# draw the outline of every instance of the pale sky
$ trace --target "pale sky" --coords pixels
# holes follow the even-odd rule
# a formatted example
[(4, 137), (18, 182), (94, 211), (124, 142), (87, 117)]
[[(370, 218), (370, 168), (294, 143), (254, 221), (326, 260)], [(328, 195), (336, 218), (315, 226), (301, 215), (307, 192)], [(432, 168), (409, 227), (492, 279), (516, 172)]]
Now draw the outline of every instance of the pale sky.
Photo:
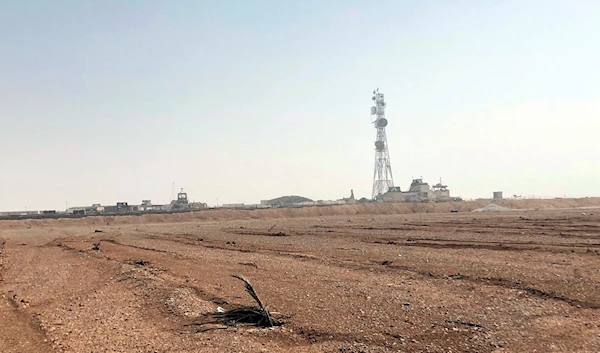
[(387, 99), (387, 133), (395, 184), (406, 190), (414, 176), (434, 184), (441, 176), (453, 194), (465, 198), (488, 197), (497, 189), (508, 195), (555, 197), (600, 196), (600, 1), (398, 1), (258, 1), (37, 0), (0, 1), (0, 210), (64, 209), (66, 200), (70, 206), (142, 202), (169, 203), (173, 182), (186, 190), (193, 201), (216, 203), (254, 203), (284, 195), (298, 195), (323, 200), (345, 198), (353, 188), (357, 197), (370, 197), (373, 178), (375, 130), (369, 113), (372, 90), (379, 87)]

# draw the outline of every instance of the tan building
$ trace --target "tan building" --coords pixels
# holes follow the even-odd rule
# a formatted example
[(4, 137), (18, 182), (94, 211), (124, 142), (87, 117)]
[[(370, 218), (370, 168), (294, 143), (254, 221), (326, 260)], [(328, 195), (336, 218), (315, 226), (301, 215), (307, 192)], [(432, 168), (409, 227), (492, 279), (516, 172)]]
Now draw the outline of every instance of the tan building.
[(428, 183), (424, 182), (421, 178), (413, 180), (408, 191), (401, 191), (399, 187), (393, 187), (386, 193), (378, 196), (376, 200), (380, 202), (427, 202), (431, 201), (435, 202), (452, 201), (458, 201), (461, 199), (451, 197), (446, 185), (442, 185), (441, 182), (435, 185), (431, 188)]

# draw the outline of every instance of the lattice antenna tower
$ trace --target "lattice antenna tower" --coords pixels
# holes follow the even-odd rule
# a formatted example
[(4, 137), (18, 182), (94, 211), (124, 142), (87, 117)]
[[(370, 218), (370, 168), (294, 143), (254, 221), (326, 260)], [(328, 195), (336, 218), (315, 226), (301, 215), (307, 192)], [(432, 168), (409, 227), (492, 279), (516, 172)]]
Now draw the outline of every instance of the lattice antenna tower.
[(384, 98), (384, 94), (379, 92), (378, 88), (374, 90), (372, 99), (375, 105), (371, 107), (371, 114), (374, 118), (372, 122), (377, 131), (375, 146), (375, 158), (374, 175), (372, 195), (372, 199), (376, 199), (380, 195), (389, 191), (394, 186), (391, 166), (389, 153), (385, 128), (388, 124), (385, 113), (386, 104)]

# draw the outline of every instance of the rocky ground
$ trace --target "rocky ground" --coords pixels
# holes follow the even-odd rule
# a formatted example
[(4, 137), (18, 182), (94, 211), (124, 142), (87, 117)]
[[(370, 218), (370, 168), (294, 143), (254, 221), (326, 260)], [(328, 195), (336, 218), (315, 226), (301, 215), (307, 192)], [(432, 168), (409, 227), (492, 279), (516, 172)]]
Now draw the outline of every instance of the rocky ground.
[[(287, 218), (252, 216), (213, 221), (195, 219), (130, 223), (70, 220), (66, 223), (7, 221), (0, 227), (0, 352), (565, 352), (600, 352), (600, 209), (530, 210), (503, 212), (420, 213), (376, 215), (365, 214)], [(254, 304), (235, 274), (248, 278), (264, 302), (285, 324), (271, 329), (206, 325), (207, 320), (217, 309)]]

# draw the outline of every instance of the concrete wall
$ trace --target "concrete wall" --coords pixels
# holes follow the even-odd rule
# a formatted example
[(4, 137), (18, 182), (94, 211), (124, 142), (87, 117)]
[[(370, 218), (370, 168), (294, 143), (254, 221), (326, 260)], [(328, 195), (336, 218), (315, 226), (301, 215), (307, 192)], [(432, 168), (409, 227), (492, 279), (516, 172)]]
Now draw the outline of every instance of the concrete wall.
[(222, 207), (225, 208), (244, 208), (244, 204), (242, 203), (237, 203), (235, 204), (223, 204)]
[(401, 192), (392, 191), (381, 195), (377, 198), (378, 201), (387, 202), (404, 202), (405, 200), (404, 194), (405, 193)]

